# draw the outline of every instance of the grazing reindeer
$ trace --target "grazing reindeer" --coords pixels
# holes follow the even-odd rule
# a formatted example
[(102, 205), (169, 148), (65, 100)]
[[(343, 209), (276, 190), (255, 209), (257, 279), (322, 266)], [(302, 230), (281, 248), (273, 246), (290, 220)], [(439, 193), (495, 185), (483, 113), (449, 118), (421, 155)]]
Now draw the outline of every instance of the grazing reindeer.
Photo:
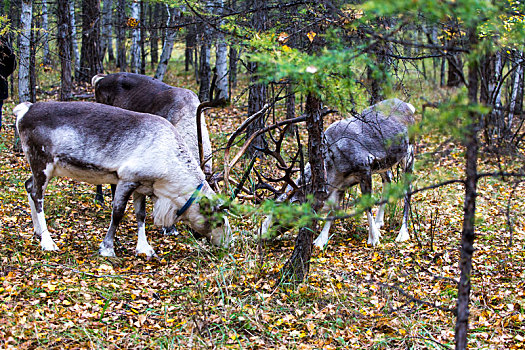
[[(95, 89), (95, 98), (97, 102), (133, 111), (158, 115), (165, 118), (176, 127), (189, 149), (191, 154), (198, 161), (199, 156), (196, 119), (197, 109), (200, 103), (196, 94), (188, 89), (173, 87), (151, 77), (138, 74), (121, 72), (112, 74), (97, 74), (92, 79), (92, 85)], [(203, 152), (205, 161), (203, 170), (207, 176), (212, 174), (211, 144), (204, 118), (202, 118), (201, 124)], [(103, 203), (102, 186), (97, 186), (97, 200)]]
[[(92, 79), (92, 84), (95, 89), (95, 96), (96, 102), (122, 108), (133, 111), (158, 115), (166, 119), (176, 127), (189, 149), (191, 154), (195, 159), (199, 160), (196, 118), (197, 110), (200, 102), (197, 96), (193, 91), (168, 85), (159, 80), (143, 75), (131, 73), (121, 72), (110, 74), (97, 74)], [(211, 151), (211, 144), (204, 117), (201, 122), (203, 150), (206, 161), (204, 168), (205, 174), (211, 174), (212, 168)]]
[[(192, 156), (182, 138), (171, 124), (159, 116), (134, 112), (102, 104), (86, 102), (42, 102), (33, 104), (25, 102), (15, 107), (16, 123), (20, 136), (23, 150), (31, 168), (32, 175), (25, 184), (28, 194), (35, 234), (40, 237), (43, 250), (58, 250), (47, 228), (43, 208), (43, 200), (45, 188), (52, 177), (63, 176), (95, 184), (116, 184), (111, 223), (99, 251), (102, 256), (114, 256), (114, 238), (117, 227), (123, 216), (127, 201), (132, 194), (138, 223), (138, 240), (136, 250), (137, 254), (145, 253), (149, 258), (155, 254), (147, 239), (145, 232), (145, 196), (151, 196), (154, 203), (154, 224), (168, 226), (180, 219), (187, 221), (194, 230), (205, 236), (215, 245), (227, 246), (231, 239), (231, 231), (227, 218), (220, 222), (211, 216), (210, 198), (215, 194), (205, 179), (204, 174)], [(199, 193), (203, 196), (201, 201), (192, 205)]]
[[(324, 207), (324, 211), (337, 207), (346, 189), (359, 183), (363, 195), (372, 193), (372, 174), (380, 174), (384, 185), (391, 182), (392, 176), (391, 169), (399, 163), (403, 163), (405, 172), (411, 172), (413, 167), (413, 148), (408, 137), (408, 127), (414, 123), (414, 116), (415, 108), (410, 104), (397, 99), (390, 99), (381, 102), (364, 110), (359, 118), (353, 117), (336, 122), (330, 125), (325, 132), (325, 141), (327, 148), (327, 154), (325, 158), (325, 165), (329, 194)], [(379, 229), (383, 226), (384, 208), (386, 204), (382, 203), (374, 220), (371, 209), (366, 210), (369, 228), (368, 244), (375, 245), (379, 243), (380, 234)], [(395, 241), (404, 241), (409, 239), (407, 226), (410, 201), (409, 190), (405, 197), (402, 227)], [(325, 246), (328, 241), (332, 220), (327, 220), (318, 238), (314, 241), (315, 245), (321, 248)], [(271, 215), (266, 218), (261, 227), (262, 237), (266, 239), (270, 239), (269, 227), (273, 224)], [(305, 178), (307, 184), (310, 180), (311, 172), (308, 163), (305, 168)], [(299, 201), (299, 194), (293, 194), (289, 201), (293, 202)], [(277, 200), (282, 201), (286, 198), (286, 193)], [(287, 191), (292, 190), (289, 185)]]

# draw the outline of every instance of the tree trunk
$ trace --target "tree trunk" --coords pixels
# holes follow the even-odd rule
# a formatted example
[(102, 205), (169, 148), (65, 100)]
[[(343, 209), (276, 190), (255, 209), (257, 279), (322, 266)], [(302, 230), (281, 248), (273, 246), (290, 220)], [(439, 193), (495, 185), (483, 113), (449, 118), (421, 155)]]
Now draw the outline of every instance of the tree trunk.
[(200, 53), (199, 86), (199, 97), (200, 101), (208, 101), (210, 98), (211, 69), (210, 64), (211, 53), (210, 46), (210, 33), (206, 29), (202, 30), (201, 43)]
[[(323, 142), (324, 135), (323, 118), (321, 114), (321, 102), (317, 96), (310, 92), (307, 96), (306, 105), (306, 126), (308, 133), (308, 145), (309, 161), (311, 168), (311, 183), (307, 185), (307, 193), (313, 194), (314, 200), (311, 211), (316, 212), (321, 209), (327, 196), (327, 187), (326, 183), (324, 158), (326, 153), (325, 149), (326, 145)], [(310, 227), (301, 228), (295, 242), (294, 250), (290, 258), (281, 270), (282, 279), (297, 284), (303, 281), (308, 274), (309, 270), (309, 264), (312, 252), (313, 236), (317, 229), (317, 223), (315, 220)]]
[[(208, 101), (212, 92), (210, 92), (211, 74), (211, 69), (210, 65), (211, 55), (212, 29), (208, 23), (203, 21), (199, 24), (200, 28), (200, 58), (199, 81), (199, 91), (198, 95), (201, 102)], [(216, 3), (214, 0), (206, 0), (206, 11), (211, 14)]]
[(522, 74), (522, 65), (519, 63), (521, 58), (521, 52), (514, 52), (514, 56), (517, 61), (514, 72), (512, 76), (512, 86), (511, 95), (509, 101), (509, 110), (507, 120), (505, 127), (503, 131), (503, 138), (509, 138), (511, 135), (512, 126), (514, 121), (514, 113), (515, 115), (517, 105), (519, 105), (519, 99), (523, 100), (523, 94), (519, 95), (520, 89), (520, 82)]
[(18, 79), (19, 101), (22, 102), (30, 101), (30, 50), (31, 52), (30, 43), (31, 32), (32, 14), (32, 0), (22, 0), (22, 7), (20, 23), (19, 55), (19, 64)]
[(229, 53), (229, 96), (232, 96), (237, 86), (237, 76), (238, 54), (238, 50), (235, 46), (235, 45), (230, 44)]
[(33, 14), (32, 19), (32, 28), (30, 36), (30, 72), (29, 77), (30, 75), (30, 102), (35, 104), (36, 100), (36, 48), (38, 44), (36, 35), (38, 27), (39, 29), (38, 16)]
[(71, 23), (68, 0), (57, 2), (57, 22), (58, 32), (57, 36), (58, 42), (58, 52), (61, 64), (61, 85), (59, 97), (59, 100), (63, 101), (67, 101), (71, 99), (72, 84), (71, 63)]
[(447, 87), (457, 87), (462, 84), (461, 73), (463, 67), (463, 63), (461, 57), (457, 54), (454, 54), (447, 56), (448, 66), (447, 83)]
[[(220, 98), (229, 99), (228, 78), (228, 74), (227, 53), (228, 47), (225, 40), (224, 34), (217, 30), (215, 34), (216, 38), (216, 65), (217, 79), (216, 86), (217, 96), (214, 96)], [(222, 16), (224, 9), (224, 4), (223, 0), (216, 0), (215, 3), (216, 8), (215, 12), (218, 17)], [(216, 25), (220, 28), (225, 21), (220, 20)]]
[(139, 42), (141, 59), (140, 66), (140, 74), (146, 74), (146, 56), (147, 54), (145, 49), (146, 27), (145, 28), (146, 20), (146, 13), (144, 5), (144, 1), (140, 0), (140, 19), (139, 23), (140, 33), (140, 38)]
[(196, 26), (193, 24), (186, 26), (187, 32), (185, 38), (185, 71), (187, 72), (189, 71), (189, 67), (190, 65), (194, 66), (193, 54), (196, 43)]
[(101, 34), (101, 38), (100, 55), (103, 65), (105, 56), (107, 51), (112, 51), (111, 44), (111, 35), (112, 27), (111, 23), (112, 19), (112, 8), (113, 0), (103, 0), (102, 7), (102, 17)]
[[(30, 101), (30, 43), (32, 16), (32, 0), (22, 0), (22, 5), (20, 19), (19, 55), (18, 88), (19, 98), (19, 102), (25, 102)], [(20, 140), (17, 129), (15, 127), (15, 140), (13, 148), (15, 152), (22, 152)]]
[(43, 43), (43, 63), (45, 66), (49, 66), (51, 64), (49, 48), (49, 43), (48, 36), (49, 38), (48, 27), (48, 7), (47, 0), (42, 0), (42, 21), (43, 39), (42, 37)]
[(115, 26), (117, 34), (117, 66), (123, 73), (126, 69), (126, 50), (125, 46), (126, 28), (126, 0), (118, 0), (117, 11), (116, 22)]
[[(259, 78), (256, 73), (257, 69), (257, 64), (254, 62), (248, 62), (247, 67), (250, 78), (250, 82), (248, 102), (248, 115), (252, 115), (262, 109), (267, 99), (267, 85), (262, 83), (258, 82)], [(266, 12), (266, 0), (261, 1), (250, 1), (250, 8), (255, 11), (252, 18), (252, 27), (257, 31), (262, 31), (266, 30), (267, 13)], [(249, 158), (253, 157), (257, 152), (257, 148), (266, 148), (266, 142), (262, 135), (253, 140), (246, 153)], [(262, 115), (258, 120), (250, 124), (246, 131), (246, 137), (249, 137), (260, 129), (264, 127), (266, 115)]]
[(102, 64), (99, 51), (100, 45), (100, 4), (99, 0), (82, 0), (82, 36), (81, 59), (80, 81), (87, 83), (90, 83), (92, 78), (95, 74), (103, 72)]
[(131, 17), (128, 21), (128, 24), (131, 28), (131, 36), (130, 61), (130, 68), (133, 73), (139, 73), (141, 65), (140, 40), (140, 29), (139, 25), (140, 15), (140, 3), (136, 1), (132, 1), (131, 6)]
[(69, 6), (71, 25), (72, 55), (74, 62), (74, 72), (75, 80), (78, 82), (80, 78), (80, 57), (78, 45), (76, 25), (75, 8), (75, 0), (69, 0)]
[(175, 40), (177, 33), (175, 26), (177, 19), (179, 15), (179, 9), (175, 7), (171, 8), (166, 4), (166, 10), (168, 14), (166, 33), (164, 39), (164, 43), (161, 55), (160, 60), (155, 73), (155, 78), (162, 81), (166, 72), (169, 61), (174, 45)]
[[(387, 80), (386, 74), (391, 68), (392, 63), (389, 55), (392, 53), (392, 47), (390, 43), (381, 41), (378, 41), (372, 50), (372, 56), (375, 63), (375, 67), (367, 67), (367, 73), (370, 84), (370, 93), (369, 104), (373, 105), (379, 102), (385, 98), (382, 84)], [(377, 20), (377, 26), (384, 30), (391, 25), (387, 18), (382, 18)]]
[[(455, 330), (456, 350), (463, 350), (467, 348), (467, 341), (469, 310), (469, 304), (471, 283), (472, 263), (472, 258), (474, 250), (475, 230), (475, 216), (476, 192), (478, 177), (477, 170), (479, 117), (476, 112), (472, 111), (468, 117), (470, 121), (466, 127), (465, 143), (466, 149), (466, 170), (465, 191), (464, 214), (461, 242), (460, 263), (459, 262), (460, 274), (460, 281), (458, 287), (457, 314), (457, 318)], [(477, 104), (478, 80), (478, 63), (474, 60), (469, 64), (468, 81), (468, 91), (469, 101), (471, 105)], [(477, 38), (475, 33), (471, 32), (469, 36), (469, 43), (474, 44)]]
[(159, 34), (159, 30), (158, 28), (160, 8), (161, 5), (157, 3), (153, 4), (149, 3), (150, 13), (149, 23), (150, 31), (150, 46), (151, 68), (153, 69), (157, 64), (159, 59), (158, 56)]

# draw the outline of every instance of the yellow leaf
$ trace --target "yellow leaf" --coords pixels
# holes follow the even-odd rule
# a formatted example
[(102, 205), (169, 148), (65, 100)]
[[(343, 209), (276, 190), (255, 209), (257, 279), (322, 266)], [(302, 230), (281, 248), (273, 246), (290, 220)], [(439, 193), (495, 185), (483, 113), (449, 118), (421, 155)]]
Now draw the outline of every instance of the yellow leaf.
[(317, 34), (315, 32), (311, 31), (307, 33), (307, 36), (311, 43), (312, 42), (313, 42), (314, 39)]
[(281, 32), (278, 37), (278, 39), (277, 39), (279, 43), (283, 44), (287, 42), (289, 37), (289, 35), (285, 32)]

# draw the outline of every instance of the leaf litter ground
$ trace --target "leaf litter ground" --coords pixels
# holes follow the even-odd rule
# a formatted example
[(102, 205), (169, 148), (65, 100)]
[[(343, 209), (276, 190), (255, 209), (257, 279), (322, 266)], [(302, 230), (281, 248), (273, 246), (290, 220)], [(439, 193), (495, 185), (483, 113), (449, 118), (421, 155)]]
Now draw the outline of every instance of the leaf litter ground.
[[(133, 255), (136, 233), (134, 216), (130, 207), (118, 231), (119, 242), (116, 259), (98, 257), (97, 248), (110, 221), (110, 208), (94, 204), (94, 186), (61, 179), (53, 180), (46, 193), (45, 210), (51, 232), (60, 248), (60, 252), (42, 252), (38, 243), (32, 236), (32, 224), (23, 183), (29, 176), (29, 169), (23, 156), (12, 154), (13, 128), (4, 128), (1, 134), (0, 205), (0, 343), (2, 348), (89, 349), (100, 348), (115, 349), (240, 348), (311, 349), (318, 348), (395, 349), (399, 348), (430, 349), (453, 348), (459, 248), (462, 217), (463, 187), (455, 184), (420, 193), (413, 197), (412, 237), (409, 242), (397, 244), (393, 241), (399, 224), (401, 203), (395, 203), (388, 208), (394, 217), (388, 218), (380, 246), (373, 248), (366, 245), (366, 222), (363, 218), (340, 221), (333, 227), (331, 239), (325, 251), (315, 250), (309, 278), (297, 288), (274, 286), (273, 277), (293, 251), (293, 232), (262, 246), (252, 237), (262, 217), (231, 219), (237, 243), (228, 251), (217, 250), (204, 242), (193, 239), (184, 226), (179, 224), (180, 236), (165, 236), (148, 220), (147, 233), (160, 258), (151, 260)], [(524, 184), (485, 178), (479, 182), (476, 250), (474, 257), (469, 341), (472, 348), (501, 349), (524, 349), (525, 335), (525, 259)], [(462, 176), (463, 149), (451, 143), (444, 143), (436, 136), (424, 136), (419, 141), (415, 186), (419, 187)], [(209, 116), (215, 146), (220, 145), (242, 119), (242, 111), (232, 107)], [(515, 155), (495, 162), (483, 154), (480, 171), (498, 171), (498, 164), (506, 164), (506, 170), (521, 170)], [(7, 124), (13, 124), (13, 116), (6, 115)]]

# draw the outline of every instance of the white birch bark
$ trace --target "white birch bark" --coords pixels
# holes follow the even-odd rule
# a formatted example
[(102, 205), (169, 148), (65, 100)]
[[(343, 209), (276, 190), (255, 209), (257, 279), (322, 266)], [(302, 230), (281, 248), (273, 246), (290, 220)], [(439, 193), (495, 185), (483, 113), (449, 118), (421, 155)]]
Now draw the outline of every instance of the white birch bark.
[(109, 53), (109, 49), (111, 45), (112, 18), (112, 8), (113, 0), (103, 0), (102, 9), (102, 15), (101, 38), (101, 50), (102, 60), (103, 62), (107, 50)]
[(177, 32), (174, 28), (175, 23), (178, 12), (178, 8), (170, 8), (166, 4), (166, 9), (168, 13), (167, 27), (162, 51), (158, 66), (154, 77), (162, 81), (166, 72), (169, 61), (173, 48)]
[(48, 34), (48, 11), (47, 0), (42, 0), (42, 21), (43, 39), (42, 37), (43, 43), (43, 64), (47, 66), (48, 65), (50, 65), (49, 47)]
[(25, 102), (30, 100), (30, 39), (32, 16), (32, 0), (23, 0), (21, 5), (22, 5), (20, 21), (20, 41), (19, 54), (19, 76), (18, 74), (19, 82), (18, 88), (19, 94), (19, 102)]
[[(522, 68), (521, 62), (517, 63), (517, 67), (513, 76), (512, 91), (509, 106), (509, 112), (507, 120), (506, 131), (510, 131), (512, 127), (513, 120), (514, 114), (514, 110), (516, 107), (516, 101), (518, 94), (519, 87)], [(522, 54), (521, 52), (515, 55), (521, 61)]]
[[(216, 84), (217, 94), (217, 98), (229, 99), (228, 93), (229, 92), (228, 85), (228, 73), (227, 52), (228, 48), (223, 33), (217, 30), (216, 35), (216, 60), (217, 80)], [(223, 8), (224, 4), (223, 0), (215, 0), (216, 12), (217, 16), (221, 16), (223, 12)], [(223, 23), (222, 19), (219, 22), (219, 28)]]
[[(140, 29), (139, 25), (131, 30), (132, 43), (130, 51), (130, 68), (133, 73), (140, 73), (141, 62), (140, 41)], [(140, 5), (138, 1), (134, 0), (131, 5), (131, 17), (135, 19), (138, 22), (140, 18)]]
[(80, 57), (78, 44), (77, 37), (76, 25), (75, 14), (75, 0), (70, 0), (69, 4), (70, 8), (71, 27), (72, 43), (72, 53), (74, 64), (75, 78), (77, 78), (79, 70), (80, 70)]

